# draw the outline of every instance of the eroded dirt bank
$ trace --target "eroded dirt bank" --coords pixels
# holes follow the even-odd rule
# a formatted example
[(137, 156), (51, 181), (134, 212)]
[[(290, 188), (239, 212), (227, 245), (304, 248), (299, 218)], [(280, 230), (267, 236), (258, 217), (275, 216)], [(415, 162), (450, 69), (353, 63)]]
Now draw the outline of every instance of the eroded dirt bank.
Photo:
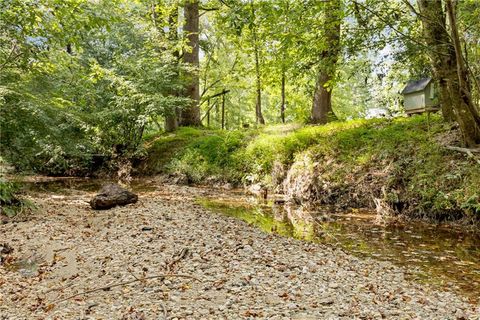
[[(10, 261), (0, 266), (0, 319), (238, 319), (242, 318), (295, 319), (480, 319), (480, 306), (467, 303), (465, 298), (405, 280), (403, 270), (389, 263), (366, 259), (359, 259), (334, 248), (266, 234), (238, 220), (211, 213), (195, 204), (194, 198), (209, 192), (204, 189), (174, 186), (163, 186), (154, 191), (142, 193), (137, 204), (100, 212), (91, 211), (86, 202), (93, 194), (81, 191), (61, 196), (52, 194), (38, 194), (35, 199), (40, 205), (41, 209), (30, 221), (0, 225), (0, 243), (8, 242), (14, 250), (9, 256)], [(94, 289), (132, 281), (132, 283), (80, 295), (61, 301), (73, 295)], [(176, 276), (143, 280), (144, 278), (164, 274), (189, 275), (197, 279)]]

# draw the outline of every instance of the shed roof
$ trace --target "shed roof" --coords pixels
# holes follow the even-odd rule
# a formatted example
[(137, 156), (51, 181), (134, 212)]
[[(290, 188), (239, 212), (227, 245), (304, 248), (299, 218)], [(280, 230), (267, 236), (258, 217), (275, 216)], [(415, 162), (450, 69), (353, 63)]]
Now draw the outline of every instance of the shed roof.
[(423, 78), (419, 80), (413, 80), (408, 82), (406, 86), (401, 93), (402, 94), (404, 95), (410, 93), (418, 92), (424, 90), (428, 84), (432, 81), (432, 78), (428, 77), (429, 78)]

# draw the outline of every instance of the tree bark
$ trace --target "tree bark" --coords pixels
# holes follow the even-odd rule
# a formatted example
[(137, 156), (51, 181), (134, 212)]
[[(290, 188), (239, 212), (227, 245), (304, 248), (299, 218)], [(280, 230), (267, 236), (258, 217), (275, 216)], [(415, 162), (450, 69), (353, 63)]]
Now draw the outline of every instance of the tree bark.
[(180, 121), (179, 125), (184, 126), (201, 126), (200, 116), (199, 99), (200, 101), (199, 86), (199, 76), (198, 72), (199, 62), (199, 0), (187, 0), (184, 7), (185, 17), (184, 32), (187, 36), (187, 40), (188, 50), (184, 53), (183, 58), (184, 63), (188, 64), (192, 69), (189, 75), (189, 82), (186, 88), (186, 96), (192, 100), (192, 103), (181, 111)]
[(420, 11), (426, 45), (431, 49), (428, 53), (431, 63), (435, 79), (439, 87), (439, 97), (442, 114), (446, 121), (455, 121), (455, 116), (453, 109), (453, 96), (450, 92), (456, 90), (453, 83), (449, 83), (448, 79), (452, 76), (450, 73), (455, 67), (456, 63), (456, 59), (453, 46), (451, 44), (447, 30), (445, 15), (442, 8), (442, 0), (418, 0), (418, 4)]
[(285, 113), (286, 97), (285, 90), (286, 80), (285, 71), (282, 71), (281, 86), (281, 106), (280, 115), (282, 123), (285, 123)]
[(265, 124), (265, 122), (262, 111), (261, 94), (262, 96), (261, 83), (260, 57), (260, 51), (258, 43), (256, 26), (255, 23), (255, 13), (254, 2), (255, 1), (251, 0), (251, 2), (252, 26), (251, 24), (254, 46), (255, 69), (256, 79), (256, 122), (260, 124)]
[(164, 128), (166, 132), (174, 132), (178, 127), (178, 116), (177, 112), (173, 112), (175, 113), (170, 113), (165, 116), (165, 124)]
[[(169, 41), (174, 42), (178, 41), (178, 4), (175, 4), (175, 8), (170, 14), (168, 18), (169, 32), (167, 37)], [(174, 132), (178, 127), (179, 123), (180, 111), (178, 107), (176, 107), (170, 112), (165, 115), (165, 124), (164, 128), (166, 132)], [(178, 50), (174, 50), (173, 55), (177, 63), (181, 62), (180, 61), (180, 54)], [(176, 96), (179, 96), (179, 92), (175, 91), (173, 94)]]
[(457, 64), (458, 86), (460, 98), (458, 106), (458, 111), (457, 118), (464, 137), (464, 141), (467, 146), (472, 147), (476, 146), (480, 144), (480, 116), (476, 106), (475, 106), (471, 97), (471, 86), (469, 82), (468, 73), (464, 63), (464, 59), (461, 47), (456, 20), (456, 15), (455, 8), (451, 0), (446, 0), (446, 9), (450, 24), (451, 32), (451, 40), (452, 38)]
[(470, 147), (474, 147), (480, 144), (480, 118), (476, 107), (471, 99), (470, 87), (468, 81), (468, 77), (463, 63), (464, 59), (461, 49), (453, 4), (450, 0), (446, 0), (446, 7), (451, 29), (451, 35), (449, 35), (446, 26), (446, 16), (442, 6), (442, 0), (418, 0), (418, 4), (421, 14), (421, 18), (427, 45), (432, 48), (429, 52), (433, 70), (439, 84), (441, 104), (444, 117), (448, 120), (453, 118), (457, 121), (460, 127), (465, 145)]
[(341, 20), (340, 14), (341, 6), (340, 0), (332, 0), (325, 3), (325, 33), (326, 49), (322, 51), (320, 64), (314, 93), (311, 116), (312, 123), (319, 124), (324, 124), (333, 119), (336, 118), (333, 112), (331, 102), (332, 87), (331, 82), (335, 74), (336, 66), (340, 52), (340, 42)]

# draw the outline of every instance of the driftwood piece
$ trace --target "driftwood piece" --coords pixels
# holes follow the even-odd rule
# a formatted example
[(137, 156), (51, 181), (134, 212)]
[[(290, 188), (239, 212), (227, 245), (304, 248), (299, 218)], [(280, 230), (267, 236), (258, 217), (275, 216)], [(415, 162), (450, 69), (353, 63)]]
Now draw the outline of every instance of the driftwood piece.
[(480, 153), (480, 148), (466, 148), (451, 146), (445, 146), (445, 148), (450, 150), (462, 152), (469, 154), (472, 153)]
[(471, 158), (474, 160), (480, 165), (480, 161), (478, 158), (477, 159), (473, 153), (480, 153), (480, 148), (470, 148), (472, 149), (459, 147), (451, 146), (445, 146), (445, 148), (449, 150), (461, 152), (465, 153)]

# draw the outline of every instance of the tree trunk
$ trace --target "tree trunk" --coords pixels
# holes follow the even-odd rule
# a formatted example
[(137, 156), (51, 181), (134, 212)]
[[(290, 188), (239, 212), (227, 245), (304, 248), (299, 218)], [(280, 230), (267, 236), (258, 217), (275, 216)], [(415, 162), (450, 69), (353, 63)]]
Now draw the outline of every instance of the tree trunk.
[(455, 116), (453, 110), (453, 105), (452, 96), (449, 92), (456, 89), (450, 87), (455, 84), (448, 82), (449, 74), (455, 67), (456, 63), (456, 59), (453, 46), (452, 47), (447, 30), (445, 16), (442, 7), (442, 0), (418, 0), (418, 4), (422, 17), (423, 32), (427, 46), (432, 49), (428, 53), (432, 66), (434, 77), (439, 87), (439, 97), (442, 114), (446, 121), (455, 121)]
[(255, 23), (255, 13), (254, 2), (255, 1), (251, 0), (251, 5), (252, 23), (251, 28), (252, 26), (252, 31), (254, 46), (255, 69), (256, 77), (256, 122), (260, 124), (265, 124), (265, 122), (262, 111), (261, 96), (262, 93), (261, 88), (261, 81), (260, 58), (260, 51), (258, 43), (256, 26)]
[[(169, 31), (168, 32), (168, 37), (167, 37), (169, 41), (174, 42), (178, 41), (178, 3), (170, 14), (168, 18)], [(165, 115), (165, 125), (164, 127), (166, 132), (174, 132), (178, 127), (179, 123), (180, 111), (178, 107), (169, 112)], [(179, 63), (180, 61), (180, 55), (178, 50), (175, 50), (173, 53), (176, 62)], [(177, 90), (172, 94), (175, 96), (179, 96), (179, 92)]]
[(456, 14), (455, 9), (451, 0), (446, 0), (446, 8), (450, 24), (451, 32), (451, 38), (453, 43), (457, 64), (458, 86), (460, 99), (459, 100), (457, 118), (464, 137), (464, 141), (467, 146), (473, 147), (480, 144), (480, 116), (476, 107), (471, 97), (471, 86), (469, 82), (468, 73), (465, 67), (463, 53), (462, 53), (456, 20)]
[(179, 124), (183, 126), (201, 126), (200, 116), (199, 99), (200, 101), (199, 86), (199, 76), (198, 72), (199, 62), (199, 0), (187, 0), (184, 7), (185, 17), (184, 32), (187, 36), (187, 44), (189, 48), (185, 52), (182, 60), (193, 68), (189, 76), (189, 82), (186, 88), (186, 96), (192, 100), (192, 104), (182, 110)]
[(178, 116), (176, 112), (172, 113), (170, 113), (165, 116), (165, 128), (164, 128), (166, 132), (174, 132), (178, 127)]
[(328, 82), (331, 78), (328, 72), (323, 70), (319, 72), (316, 84), (316, 88), (314, 93), (314, 97), (312, 111), (312, 122), (316, 124), (326, 124), (333, 115), (333, 112), (331, 104), (331, 88), (328, 88)]
[(340, 0), (332, 0), (325, 3), (325, 32), (326, 50), (322, 51), (320, 64), (314, 93), (311, 116), (312, 123), (320, 124), (324, 124), (333, 119), (336, 118), (332, 109), (331, 100), (332, 86), (330, 82), (334, 77), (336, 69), (336, 65), (340, 51), (341, 12), (341, 5)]
[(286, 72), (282, 71), (281, 86), (281, 107), (280, 114), (282, 123), (285, 123), (285, 109), (286, 101), (285, 88), (285, 84), (286, 80), (285, 73)]
[(439, 84), (442, 113), (447, 120), (454, 119), (458, 122), (463, 136), (464, 143), (468, 146), (475, 146), (480, 144), (480, 118), (471, 98), (467, 74), (464, 67), (463, 60), (463, 55), (461, 51), (453, 6), (450, 0), (447, 0), (446, 4), (447, 12), (449, 16), (451, 32), (451, 38), (447, 30), (445, 13), (443, 9), (441, 0), (418, 0), (418, 4), (427, 45), (431, 48), (429, 52), (434, 75)]

